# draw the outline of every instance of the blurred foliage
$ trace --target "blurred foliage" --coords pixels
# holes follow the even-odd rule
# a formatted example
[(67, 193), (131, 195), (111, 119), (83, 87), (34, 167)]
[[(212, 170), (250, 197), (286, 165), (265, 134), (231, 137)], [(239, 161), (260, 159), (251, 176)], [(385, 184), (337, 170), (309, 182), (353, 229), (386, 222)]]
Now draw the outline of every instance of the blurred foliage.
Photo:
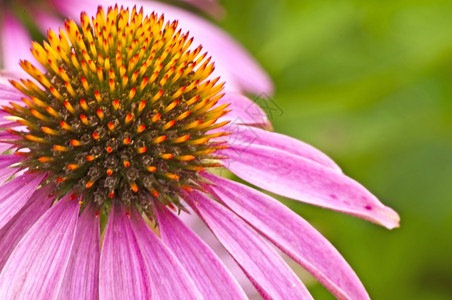
[[(313, 144), (334, 158), (342, 167), (345, 173), (356, 179), (372, 191), (385, 203), (398, 211), (402, 219), (401, 228), (389, 231), (357, 218), (282, 199), (291, 207), (317, 227), (340, 251), (358, 274), (373, 299), (452, 299), (452, 293), (452, 12), (452, 1), (380, 1), (317, 1), (229, 0), (222, 2), (229, 14), (219, 24), (244, 45), (271, 75), (276, 85), (276, 92), (273, 98), (283, 110), (282, 116), (274, 116), (272, 121), (276, 130)], [(319, 283), (308, 286), (316, 299), (334, 299)]]

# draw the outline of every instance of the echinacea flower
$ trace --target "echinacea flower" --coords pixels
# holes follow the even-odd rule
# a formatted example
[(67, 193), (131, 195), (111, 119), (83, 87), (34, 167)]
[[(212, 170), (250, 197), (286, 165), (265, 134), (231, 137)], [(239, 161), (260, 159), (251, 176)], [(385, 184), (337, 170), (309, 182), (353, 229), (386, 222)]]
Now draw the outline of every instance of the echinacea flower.
[[(280, 195), (358, 216), (391, 228), (398, 226), (398, 215), (356, 182), (344, 175), (334, 162), (315, 148), (289, 137), (247, 125), (257, 123), (239, 107), (254, 105), (248, 98), (233, 93), (221, 94), (223, 87), (218, 78), (212, 79), (213, 64), (188, 35), (177, 29), (177, 22), (166, 22), (156, 14), (145, 16), (141, 12), (115, 7), (105, 13), (101, 7), (91, 20), (85, 12), (81, 14), (81, 29), (71, 20), (65, 21), (65, 30), (48, 32), (48, 40), (42, 44), (34, 43), (32, 51), (44, 72), (26, 60), (19, 63), (33, 79), (10, 80), (14, 88), (0, 82), (1, 122), (0, 150), (7, 153), (0, 156), (0, 299), (245, 299), (246, 295), (213, 251), (176, 216), (192, 210), (202, 219), (243, 270), (264, 298), (281, 299), (311, 299), (309, 292), (268, 241), (275, 245), (311, 273), (339, 299), (368, 299), (367, 292), (356, 275), (333, 246), (307, 222), (273, 198), (248, 186), (213, 174), (211, 168), (225, 167), (248, 182)], [(263, 115), (259, 124), (266, 125), (265, 114), (255, 107)]]
[[(245, 49), (226, 33), (213, 24), (194, 14), (176, 7), (155, 1), (134, 1), (122, 0), (118, 1), (104, 0), (93, 1), (89, 0), (41, 0), (35, 1), (23, 0), (21, 1), (0, 1), (0, 66), (8, 70), (22, 72), (17, 63), (21, 59), (34, 60), (29, 51), (32, 32), (35, 35), (46, 34), (48, 28), (58, 28), (63, 25), (63, 16), (78, 20), (80, 11), (86, 11), (90, 15), (95, 15), (99, 4), (111, 6), (117, 5), (132, 6), (139, 3), (146, 11), (157, 11), (165, 14), (167, 18), (177, 19), (184, 28), (190, 28), (190, 33), (197, 37), (197, 41), (214, 59), (216, 63), (216, 72), (217, 76), (221, 75), (222, 79), (228, 82), (227, 90), (242, 91), (258, 94), (272, 94), (273, 86), (271, 80), (254, 59)], [(214, 0), (180, 0), (215, 14), (221, 14), (222, 7)]]

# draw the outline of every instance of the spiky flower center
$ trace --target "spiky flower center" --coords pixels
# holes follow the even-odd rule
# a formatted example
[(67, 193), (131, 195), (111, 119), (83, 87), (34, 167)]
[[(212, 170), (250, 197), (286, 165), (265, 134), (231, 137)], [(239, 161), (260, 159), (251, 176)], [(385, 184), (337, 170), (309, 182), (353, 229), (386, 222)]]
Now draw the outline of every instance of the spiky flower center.
[(120, 9), (108, 8), (107, 16), (101, 7), (91, 21), (85, 13), (81, 13), (81, 29), (71, 20), (65, 21), (65, 30), (60, 30), (59, 35), (50, 29), (47, 42), (33, 44), (32, 53), (46, 71), (42, 72), (28, 61), (22, 61), (21, 65), (42, 87), (30, 80), (12, 81), (13, 85), (27, 96), (22, 99), (26, 106), (15, 104), (3, 109), (17, 118), (19, 122), (27, 127), (27, 132), (11, 131), (23, 138), (13, 143), (30, 150), (21, 165), (29, 170), (49, 173), (49, 181), (55, 181), (61, 194), (74, 190), (101, 207), (107, 199), (115, 197), (128, 205), (133, 202), (143, 207), (149, 206), (151, 199), (157, 199), (166, 204), (177, 204), (180, 188), (189, 187), (196, 180), (198, 172), (209, 166), (213, 166), (214, 152), (223, 146), (210, 140), (225, 133), (207, 133), (225, 124), (216, 122), (225, 112), (225, 106), (216, 106), (221, 94), (222, 85), (216, 85), (218, 80), (206, 80), (213, 70), (213, 64), (201, 54), (201, 47), (189, 51), (193, 39), (177, 30), (177, 22), (164, 24), (164, 18), (153, 14), (144, 18), (142, 11)]

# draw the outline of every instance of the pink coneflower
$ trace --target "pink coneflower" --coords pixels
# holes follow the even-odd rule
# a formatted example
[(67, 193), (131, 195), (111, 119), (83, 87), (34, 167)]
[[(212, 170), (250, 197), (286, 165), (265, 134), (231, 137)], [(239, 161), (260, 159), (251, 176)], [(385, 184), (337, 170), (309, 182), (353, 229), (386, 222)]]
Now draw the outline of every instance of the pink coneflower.
[[(312, 274), (340, 299), (368, 299), (366, 291), (353, 271), (329, 242), (304, 220), (273, 198), (250, 187), (210, 173), (211, 168), (225, 167), (250, 183), (280, 195), (358, 216), (391, 228), (398, 226), (398, 215), (380, 202), (363, 187), (343, 174), (336, 164), (321, 152), (299, 141), (246, 124), (259, 125), (237, 107), (253, 105), (247, 98), (232, 93), (222, 96), (223, 85), (211, 76), (213, 64), (187, 34), (177, 29), (177, 22), (166, 22), (156, 14), (144, 16), (142, 11), (120, 9), (116, 6), (105, 13), (101, 7), (92, 19), (85, 13), (81, 14), (81, 29), (72, 21), (65, 21), (65, 30), (48, 32), (48, 41), (42, 44), (34, 43), (32, 51), (44, 72), (27, 61), (21, 61), (21, 67), (35, 79), (10, 80), (15, 89), (0, 82), (0, 101), (4, 103), (0, 125), (5, 131), (1, 132), (0, 150), (7, 153), (0, 157), (0, 266), (0, 299), (245, 299), (244, 292), (211, 249), (177, 217), (192, 210), (203, 220), (265, 298), (284, 299), (311, 299), (308, 290), (269, 243), (273, 243)], [(263, 112), (260, 125), (267, 125)]]

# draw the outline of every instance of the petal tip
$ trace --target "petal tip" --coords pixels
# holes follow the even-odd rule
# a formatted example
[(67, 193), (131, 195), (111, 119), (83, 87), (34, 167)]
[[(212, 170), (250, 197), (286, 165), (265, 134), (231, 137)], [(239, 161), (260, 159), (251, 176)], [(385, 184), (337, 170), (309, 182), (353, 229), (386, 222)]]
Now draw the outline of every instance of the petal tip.
[(400, 226), (400, 217), (398, 213), (390, 207), (384, 206), (380, 209), (379, 210), (379, 216), (381, 217), (376, 220), (374, 220), (374, 222), (390, 230), (401, 227)]
[(390, 221), (385, 225), (386, 228), (391, 230), (392, 229), (399, 228), (400, 226), (400, 217), (398, 213), (392, 209), (388, 207), (387, 208), (387, 212), (386, 214)]

